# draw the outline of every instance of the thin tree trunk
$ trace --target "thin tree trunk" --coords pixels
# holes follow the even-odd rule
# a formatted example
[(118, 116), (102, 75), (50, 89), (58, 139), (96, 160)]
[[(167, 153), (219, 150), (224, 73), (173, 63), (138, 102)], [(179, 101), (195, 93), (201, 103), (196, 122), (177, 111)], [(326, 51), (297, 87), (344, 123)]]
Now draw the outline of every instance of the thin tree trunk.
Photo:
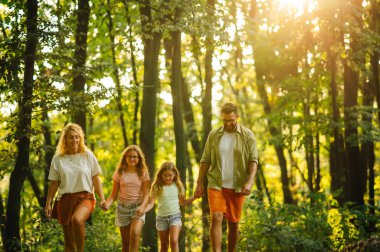
[(117, 94), (116, 99), (117, 106), (119, 114), (119, 118), (121, 126), (122, 136), (123, 134), (124, 146), (125, 148), (129, 145), (127, 135), (122, 103), (122, 90), (120, 82), (119, 72), (116, 60), (115, 39), (113, 27), (113, 21), (112, 17), (111, 10), (110, 0), (107, 0), (107, 13), (108, 23), (107, 27), (108, 27), (109, 40), (110, 38), (112, 56), (113, 68), (114, 82), (115, 80)]
[[(316, 150), (316, 170), (315, 187), (315, 191), (318, 192), (319, 192), (320, 188), (321, 177), (320, 158), (320, 141), (319, 134), (318, 130), (317, 130), (315, 138), (316, 144), (315, 148)], [(318, 124), (317, 127), (315, 128), (318, 128)], [(316, 112), (315, 114), (317, 114)]]
[(200, 160), (202, 155), (201, 144), (199, 140), (198, 133), (196, 129), (196, 125), (194, 117), (194, 113), (190, 102), (190, 99), (188, 87), (186, 80), (182, 77), (182, 82), (183, 86), (182, 90), (184, 117), (186, 124), (188, 140), (189, 139), (191, 143), (191, 145), (195, 154), (196, 160), (198, 163)]
[[(183, 182), (186, 182), (187, 153), (186, 144), (186, 139), (183, 122), (183, 104), (182, 91), (183, 87), (181, 79), (182, 79), (181, 66), (181, 31), (173, 31), (172, 34), (172, 52), (173, 57), (172, 61), (171, 82), (172, 93), (173, 101), (172, 105), (173, 107), (174, 129), (175, 136), (176, 154), (176, 165), (179, 171), (180, 177)], [(174, 17), (174, 25), (178, 24), (181, 16), (179, 6), (177, 6), (175, 10)], [(185, 241), (186, 234), (185, 224), (181, 230), (179, 241)], [(185, 242), (179, 244), (180, 251), (185, 251)], [(184, 214), (183, 219), (184, 221)]]
[(87, 105), (84, 98), (83, 100), (82, 98), (85, 92), (85, 84), (86, 80), (85, 73), (86, 53), (87, 45), (87, 35), (89, 24), (90, 11), (89, 0), (78, 0), (78, 6), (77, 25), (75, 39), (76, 43), (74, 57), (75, 60), (73, 68), (73, 83), (72, 85), (74, 93), (72, 94), (74, 102), (73, 103), (75, 108), (72, 112), (73, 116), (73, 121), (81, 126), (84, 132), (86, 133), (86, 109)]
[[(337, 96), (338, 98), (336, 79), (336, 56), (329, 51), (328, 52), (328, 60), (329, 68), (331, 72), (330, 88), (330, 92), (332, 99), (332, 106), (333, 116), (331, 124), (331, 128), (333, 129), (333, 135), (334, 139), (331, 143), (330, 153), (330, 166), (331, 184), (331, 188), (332, 192), (336, 192), (339, 190), (344, 190), (347, 179), (346, 170), (345, 155), (344, 148), (343, 137), (339, 129), (338, 124), (340, 120), (338, 104)], [(337, 196), (338, 201), (342, 204), (345, 200), (344, 194)]]
[(37, 28), (37, 16), (38, 4), (37, 0), (28, 0), (26, 4), (27, 8), (26, 13), (27, 37), (25, 51), (25, 59), (24, 78), (21, 103), (19, 105), (18, 122), (16, 136), (17, 140), (17, 154), (15, 167), (11, 174), (10, 178), (8, 196), (6, 224), (5, 225), (5, 241), (4, 243), (5, 251), (20, 251), (20, 223), (21, 197), (21, 191), (24, 182), (30, 169), (29, 164), (30, 141), (32, 114), (32, 103), (34, 83), (33, 77), (34, 73), (35, 55), (38, 41)]
[(315, 164), (314, 159), (314, 147), (312, 131), (310, 125), (309, 127), (310, 121), (310, 95), (308, 91), (307, 90), (306, 101), (303, 105), (304, 107), (304, 115), (305, 143), (305, 147), (307, 167), (308, 173), (307, 182), (308, 188), (310, 192), (314, 192), (314, 173), (315, 169), (314, 164)]
[[(2, 244), (5, 244), (6, 240), (5, 232), (6, 218), (5, 212), (4, 203), (1, 193), (0, 194), (0, 227), (2, 242)], [(4, 246), (3, 247), (5, 250)]]
[(137, 77), (137, 69), (135, 57), (135, 49), (133, 43), (132, 27), (131, 20), (129, 13), (128, 1), (124, 0), (123, 3), (125, 7), (127, 24), (128, 26), (128, 40), (130, 48), (131, 60), (131, 66), (133, 75), (133, 79), (135, 87), (134, 91), (135, 97), (134, 107), (133, 128), (133, 141), (132, 139), (133, 144), (137, 144), (138, 124), (138, 114), (140, 107), (140, 84)]
[[(366, 141), (362, 144), (361, 153), (361, 165), (365, 170), (363, 179), (366, 186), (367, 178), (369, 179), (369, 204), (374, 207), (374, 188), (370, 186), (374, 184), (374, 162), (375, 158), (374, 147), (374, 143), (371, 141)], [(373, 74), (369, 81), (365, 82), (362, 93), (363, 93), (363, 105), (366, 109), (362, 116), (363, 120), (363, 135), (370, 135), (372, 131), (373, 127), (372, 123), (373, 117), (372, 115), (374, 99), (373, 90), (374, 89), (373, 82)]]
[[(359, 59), (356, 63), (353, 59), (355, 55), (349, 55), (350, 57), (344, 60), (344, 108), (345, 138), (345, 146), (347, 161), (348, 181), (346, 191), (346, 198), (350, 201), (354, 202), (360, 205), (364, 204), (365, 178), (365, 169), (361, 166), (360, 159), (360, 152), (358, 140), (358, 117), (355, 108), (358, 104), (359, 76), (359, 72), (354, 67), (358, 64), (362, 64), (363, 59)], [(355, 28), (362, 29), (361, 10), (362, 0), (348, 0), (348, 4), (352, 5), (353, 9), (351, 17), (354, 20), (352, 26), (355, 26)], [(350, 43), (352, 54), (358, 53), (359, 49), (358, 41), (359, 39), (356, 34), (351, 33), (350, 36)]]
[[(274, 146), (278, 159), (281, 172), (281, 179), (284, 202), (290, 204), (294, 203), (290, 190), (286, 159), (285, 159), (283, 146), (279, 145)], [(255, 66), (257, 87), (258, 87), (259, 94), (262, 100), (265, 114), (268, 115), (271, 113), (271, 109), (265, 88), (264, 80), (263, 78), (265, 74), (263, 69), (261, 69), (258, 55), (257, 54), (260, 53), (260, 50), (255, 50), (256, 54), (254, 54)], [(251, 0), (250, 19), (255, 20), (257, 13), (257, 4), (255, 0)], [(280, 134), (280, 130), (273, 125), (269, 121), (269, 131), (272, 136), (277, 136)], [(254, 41), (252, 44), (253, 48), (256, 48)], [(257, 26), (254, 22), (253, 27)]]
[[(157, 89), (159, 84), (158, 73), (158, 58), (160, 50), (161, 33), (150, 30), (149, 25), (153, 22), (149, 0), (144, 0), (140, 2), (140, 10), (142, 29), (142, 34), (144, 46), (144, 75), (143, 94), (141, 112), (141, 116), (140, 145), (146, 157), (146, 161), (149, 168), (150, 176), (153, 176), (155, 169), (155, 137), (156, 119)], [(155, 229), (155, 211), (149, 211), (146, 216), (146, 221), (143, 230), (143, 247), (149, 247), (149, 251), (155, 252), (158, 250), (157, 243), (157, 237)]]
[[(369, 190), (369, 203), (372, 207), (371, 210), (371, 214), (375, 214), (375, 176), (374, 165), (375, 157), (373, 152), (374, 144), (370, 142), (369, 151), (368, 170), (369, 178), (368, 184)], [(379, 69), (379, 53), (376, 49), (373, 50), (370, 58), (371, 68), (371, 77), (372, 87), (375, 91), (375, 98), (378, 108), (380, 107), (380, 92)], [(380, 33), (378, 0), (371, 0), (371, 20), (370, 27), (372, 31), (378, 34)], [(378, 118), (380, 125), (380, 109), (378, 109)]]
[[(207, 140), (208, 135), (211, 130), (212, 112), (212, 91), (213, 85), (212, 78), (213, 76), (212, 61), (214, 49), (214, 44), (213, 35), (211, 31), (209, 31), (206, 36), (206, 44), (205, 67), (205, 83), (204, 96), (202, 101), (203, 105), (203, 111), (202, 109), (203, 119), (203, 128), (202, 149), (203, 149)], [(202, 251), (208, 251), (210, 248), (210, 240), (208, 232), (209, 226), (209, 218), (203, 218), (203, 226), (202, 247)], [(208, 197), (206, 192), (202, 198), (202, 216), (208, 216), (210, 212), (208, 204)], [(207, 0), (207, 12), (209, 18), (214, 16), (216, 0)], [(207, 188), (208, 184), (207, 178), (203, 181), (204, 188)]]
[(268, 189), (264, 173), (262, 167), (261, 163), (259, 161), (257, 172), (258, 174), (257, 179), (261, 181), (262, 187), (262, 188), (267, 196), (268, 201), (270, 206), (272, 206), (272, 201), (270, 195), (269, 189)]
[[(54, 152), (52, 144), (51, 136), (50, 131), (50, 126), (47, 125), (49, 124), (43, 124), (42, 129), (42, 130), (44, 137), (45, 155), (45, 159), (44, 180), (44, 187), (43, 198), (44, 206), (47, 198), (49, 184), (48, 177), (50, 169), (50, 165), (53, 157), (54, 156)], [(49, 120), (48, 114), (46, 109), (45, 107), (42, 113), (42, 121), (48, 122)]]

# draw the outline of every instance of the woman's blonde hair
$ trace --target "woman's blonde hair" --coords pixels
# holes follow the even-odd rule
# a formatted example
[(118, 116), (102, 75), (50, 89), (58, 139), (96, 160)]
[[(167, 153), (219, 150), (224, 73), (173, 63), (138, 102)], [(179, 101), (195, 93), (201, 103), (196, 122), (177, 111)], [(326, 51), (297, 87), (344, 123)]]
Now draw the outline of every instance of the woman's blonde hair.
[(58, 144), (56, 150), (56, 154), (61, 155), (61, 156), (67, 154), (68, 149), (67, 144), (67, 136), (70, 131), (73, 131), (78, 134), (80, 138), (79, 143), (79, 153), (85, 153), (87, 149), (87, 147), (84, 142), (84, 135), (85, 137), (83, 130), (80, 125), (73, 123), (68, 123), (62, 130)]
[(178, 189), (179, 193), (179, 195), (184, 195), (185, 193), (184, 187), (181, 181), (179, 176), (179, 172), (174, 163), (170, 162), (164, 162), (161, 166), (158, 172), (157, 172), (151, 187), (150, 196), (155, 197), (159, 196), (162, 192), (164, 184), (164, 182), (162, 178), (162, 174), (166, 171), (171, 171), (173, 172), (175, 176), (173, 180), (175, 183)]
[(142, 177), (144, 173), (148, 173), (148, 168), (146, 164), (145, 157), (140, 147), (136, 145), (131, 145), (124, 149), (124, 150), (121, 157), (116, 169), (117, 169), (119, 175), (122, 175), (123, 172), (126, 172), (127, 168), (128, 165), (126, 161), (127, 155), (130, 151), (134, 151), (138, 153), (139, 159), (138, 157), (137, 169), (137, 173), (140, 178)]

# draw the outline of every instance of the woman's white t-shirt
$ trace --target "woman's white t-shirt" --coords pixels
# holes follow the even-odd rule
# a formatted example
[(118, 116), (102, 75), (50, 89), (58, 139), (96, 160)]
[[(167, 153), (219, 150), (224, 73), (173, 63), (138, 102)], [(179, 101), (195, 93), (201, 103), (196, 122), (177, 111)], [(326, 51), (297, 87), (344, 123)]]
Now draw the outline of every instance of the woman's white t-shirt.
[(95, 156), (90, 150), (86, 150), (86, 152), (72, 155), (56, 155), (53, 157), (48, 178), (50, 180), (55, 181), (59, 181), (60, 183), (58, 191), (57, 201), (61, 198), (63, 194), (70, 193), (74, 193), (84, 191), (88, 192), (93, 193), (93, 184), (92, 177), (96, 175), (101, 173), (101, 169)]

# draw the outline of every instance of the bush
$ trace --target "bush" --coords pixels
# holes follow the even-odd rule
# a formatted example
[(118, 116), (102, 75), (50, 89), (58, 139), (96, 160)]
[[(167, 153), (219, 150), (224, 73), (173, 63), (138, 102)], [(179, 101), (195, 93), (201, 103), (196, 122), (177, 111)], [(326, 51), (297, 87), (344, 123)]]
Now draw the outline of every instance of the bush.
[(305, 202), (295, 205), (275, 204), (271, 206), (266, 206), (259, 201), (255, 200), (249, 201), (245, 209), (245, 214), (241, 224), (241, 234), (239, 244), (239, 251), (340, 251), (349, 243), (369, 236), (368, 230), (368, 225), (374, 221), (373, 217), (366, 214), (365, 209), (353, 209), (349, 205), (339, 208), (337, 203), (332, 197), (328, 198), (322, 194), (310, 194)]

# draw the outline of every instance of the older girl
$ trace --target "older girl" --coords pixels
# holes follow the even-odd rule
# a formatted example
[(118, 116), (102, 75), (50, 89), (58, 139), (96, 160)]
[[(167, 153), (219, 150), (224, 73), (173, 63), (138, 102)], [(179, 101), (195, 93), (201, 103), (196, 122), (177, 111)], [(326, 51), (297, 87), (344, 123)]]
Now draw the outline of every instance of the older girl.
[(119, 227), (122, 240), (122, 251), (138, 251), (142, 227), (145, 221), (145, 215), (144, 210), (149, 198), (149, 192), (150, 180), (146, 164), (144, 154), (138, 145), (130, 145), (123, 151), (122, 156), (113, 175), (113, 188), (111, 194), (102, 206), (104, 210), (108, 210), (114, 201), (118, 198), (118, 204), (116, 210), (115, 224)]

